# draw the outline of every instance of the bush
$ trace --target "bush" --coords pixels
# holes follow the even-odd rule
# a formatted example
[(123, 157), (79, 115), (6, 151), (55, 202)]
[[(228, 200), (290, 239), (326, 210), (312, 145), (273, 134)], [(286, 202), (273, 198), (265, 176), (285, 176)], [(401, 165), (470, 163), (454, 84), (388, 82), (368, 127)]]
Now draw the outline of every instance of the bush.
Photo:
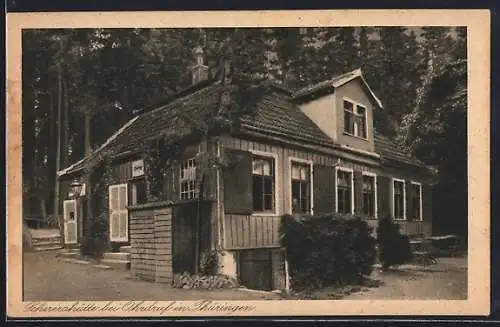
[(200, 273), (203, 275), (214, 275), (218, 273), (219, 269), (218, 251), (212, 250), (210, 251), (206, 251), (201, 253), (200, 260)]
[(391, 218), (386, 217), (379, 220), (377, 232), (379, 252), (379, 259), (384, 269), (386, 269), (394, 265), (399, 265), (411, 261), (412, 257), (408, 236), (401, 234), (399, 225), (393, 222)]
[(376, 255), (375, 248), (375, 240), (371, 235), (371, 231), (367, 224), (359, 218), (349, 219), (329, 215), (297, 218), (286, 214), (282, 219), (280, 230), (281, 236), (281, 244), (286, 250), (292, 284), (292, 288), (297, 291), (318, 288), (338, 283), (342, 284), (353, 283), (358, 283), (363, 280), (363, 276), (370, 275)]
[(107, 249), (107, 241), (108, 229), (107, 216), (105, 213), (101, 213), (101, 214), (88, 220), (87, 222), (89, 225), (81, 243), (80, 250), (83, 255), (87, 255), (96, 258), (101, 258), (103, 254)]
[(224, 275), (192, 275), (188, 273), (183, 273), (174, 275), (172, 287), (176, 288), (191, 289), (208, 289), (233, 288), (238, 287), (238, 283), (234, 278)]

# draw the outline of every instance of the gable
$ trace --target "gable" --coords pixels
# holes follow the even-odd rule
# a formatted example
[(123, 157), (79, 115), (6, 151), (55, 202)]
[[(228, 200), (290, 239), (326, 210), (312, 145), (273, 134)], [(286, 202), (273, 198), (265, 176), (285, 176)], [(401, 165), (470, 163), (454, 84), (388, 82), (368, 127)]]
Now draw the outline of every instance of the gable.
[(351, 80), (348, 82), (336, 88), (335, 89), (334, 93), (336, 93), (341, 97), (345, 97), (354, 101), (370, 107), (371, 110), (376, 109), (378, 105), (374, 98), (367, 92), (367, 89), (364, 84), (360, 78), (356, 78)]
[(361, 69), (357, 69), (338, 76), (336, 76), (331, 79), (303, 88), (294, 92), (293, 97), (295, 100), (300, 102), (305, 101), (309, 101), (313, 99), (326, 93), (330, 93), (334, 91), (334, 89), (338, 88), (354, 80), (359, 80), (363, 88), (368, 96), (372, 98), (372, 102), (374, 105), (374, 107), (383, 108), (382, 102), (378, 98), (370, 87), (363, 75)]

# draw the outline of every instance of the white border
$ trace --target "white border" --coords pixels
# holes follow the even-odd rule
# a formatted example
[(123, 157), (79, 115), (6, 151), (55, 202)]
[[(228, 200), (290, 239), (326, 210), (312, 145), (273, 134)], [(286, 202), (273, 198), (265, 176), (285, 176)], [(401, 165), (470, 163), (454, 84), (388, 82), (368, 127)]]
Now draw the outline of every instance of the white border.
[(289, 174), (288, 175), (288, 187), (290, 192), (289, 195), (289, 213), (292, 214), (293, 212), (292, 201), (293, 203), (291, 179), (292, 181), (292, 164), (295, 163), (301, 164), (305, 164), (309, 165), (310, 169), (310, 210), (309, 212), (312, 216), (314, 213), (314, 198), (313, 165), (313, 161), (290, 156), (288, 159)]
[(338, 213), (338, 181), (337, 172), (340, 170), (346, 172), (350, 172), (351, 174), (351, 214), (354, 215), (355, 210), (354, 205), (355, 207), (354, 198), (354, 170), (351, 168), (344, 167), (340, 166), (336, 166), (335, 169), (335, 212)]
[[(275, 153), (253, 150), (248, 151), (254, 156), (266, 157), (274, 159), (274, 185), (275, 190), (274, 199), (275, 206), (274, 207), (274, 212), (271, 211), (267, 212), (252, 212), (251, 216), (276, 216), (280, 215), (280, 211), (281, 207), (280, 203), (281, 195), (281, 188), (279, 182), (278, 175), (280, 175), (280, 169), (278, 158), (279, 160), (279, 155)], [(253, 162), (253, 157), (252, 160)]]
[[(406, 183), (404, 179), (392, 178), (391, 188), (392, 192), (391, 191), (392, 203), (392, 215), (394, 220), (403, 221), (407, 221), (407, 217), (406, 208), (407, 207), (406, 200)], [(398, 181), (396, 182), (402, 182), (403, 184), (403, 218), (397, 218), (395, 214), (395, 201), (394, 194), (394, 182)]]

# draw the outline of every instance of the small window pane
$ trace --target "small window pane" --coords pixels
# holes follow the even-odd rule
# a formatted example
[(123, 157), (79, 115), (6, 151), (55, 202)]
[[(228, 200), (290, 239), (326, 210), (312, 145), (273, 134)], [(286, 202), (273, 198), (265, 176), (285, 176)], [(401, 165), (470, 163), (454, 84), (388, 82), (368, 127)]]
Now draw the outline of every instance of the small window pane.
[(273, 192), (273, 182), (272, 178), (265, 178), (264, 181), (264, 193), (267, 194), (272, 194)]
[(353, 110), (354, 106), (352, 102), (345, 100), (344, 101), (344, 109), (349, 111), (353, 112)]
[(263, 182), (262, 178), (258, 176), (254, 176), (253, 179), (253, 207), (254, 211), (263, 211)]
[(308, 167), (303, 166), (302, 168), (301, 166), (300, 176), (301, 180), (309, 180), (309, 171)]
[(295, 165), (292, 165), (292, 179), (299, 180), (300, 178), (301, 173), (300, 171), (300, 167)]
[(268, 211), (273, 210), (273, 195), (271, 194), (267, 194), (265, 195), (264, 196), (264, 210)]

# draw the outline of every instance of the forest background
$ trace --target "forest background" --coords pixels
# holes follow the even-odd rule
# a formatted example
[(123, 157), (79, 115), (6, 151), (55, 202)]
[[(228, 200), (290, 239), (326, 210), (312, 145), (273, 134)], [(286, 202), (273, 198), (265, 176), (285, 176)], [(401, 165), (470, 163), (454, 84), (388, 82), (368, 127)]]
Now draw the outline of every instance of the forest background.
[(189, 86), (191, 82), (190, 67), (194, 64), (193, 48), (203, 46), (208, 67), (217, 67), (220, 57), (230, 49), (235, 76), (248, 81), (274, 80), (293, 90), (361, 67), (368, 83), (383, 103), (384, 109), (375, 113), (375, 129), (390, 136), (425, 162), (438, 170), (440, 179), (434, 194), (435, 233), (467, 234), (467, 46), (467, 32), (465, 27), (351, 27), (329, 28), (316, 28), (139, 29), (40, 29), (23, 31), (22, 46), (22, 166), (24, 215), (39, 215), (45, 217), (54, 214), (54, 204), (57, 200), (57, 171), (80, 159), (104, 142), (118, 128), (144, 108), (148, 108)]

